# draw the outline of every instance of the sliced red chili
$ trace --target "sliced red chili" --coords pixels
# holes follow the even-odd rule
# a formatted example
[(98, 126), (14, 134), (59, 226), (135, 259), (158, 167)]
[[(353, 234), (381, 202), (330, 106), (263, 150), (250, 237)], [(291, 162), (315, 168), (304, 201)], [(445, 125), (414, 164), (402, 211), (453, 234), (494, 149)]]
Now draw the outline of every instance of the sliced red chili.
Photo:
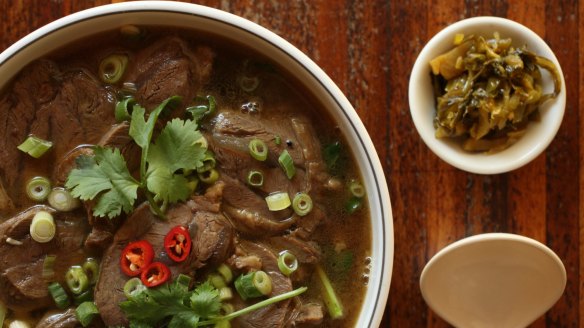
[(169, 279), (171, 274), (169, 268), (164, 264), (160, 262), (153, 262), (147, 267), (143, 270), (141, 276), (141, 280), (144, 285), (148, 287), (154, 287), (159, 285), (165, 282)]
[(148, 241), (144, 240), (141, 240), (129, 243), (123, 250), (121, 254), (120, 261), (120, 265), (122, 270), (126, 275), (131, 276), (136, 276), (142, 273), (143, 269), (150, 265), (154, 257), (154, 253), (152, 245)]
[(183, 226), (176, 226), (168, 232), (164, 240), (164, 246), (166, 251), (168, 255), (173, 261), (178, 262), (182, 262), (187, 258), (191, 251), (191, 240), (188, 229)]

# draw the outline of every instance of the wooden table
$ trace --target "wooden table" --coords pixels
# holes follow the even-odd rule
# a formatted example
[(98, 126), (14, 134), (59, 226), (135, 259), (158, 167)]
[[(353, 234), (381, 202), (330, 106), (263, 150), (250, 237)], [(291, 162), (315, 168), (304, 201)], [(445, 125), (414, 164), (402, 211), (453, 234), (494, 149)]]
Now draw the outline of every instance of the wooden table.
[[(207, 0), (200, 3), (239, 15), (258, 23), (280, 35), (309, 55), (343, 90), (364, 122), (373, 140), (384, 168), (391, 194), (395, 231), (395, 260), (391, 289), (382, 327), (449, 327), (429, 309), (421, 296), (418, 284), (421, 271), (429, 259), (444, 246), (463, 237), (485, 232), (510, 232), (524, 235), (546, 243), (559, 255), (567, 269), (568, 281), (564, 295), (548, 313), (534, 323), (532, 327), (584, 327), (584, 305), (580, 302), (584, 292), (584, 261), (580, 261), (584, 248), (584, 201), (584, 175), (581, 164), (584, 159), (584, 134), (578, 133), (584, 126), (584, 119), (580, 117), (578, 109), (584, 102), (584, 81), (584, 70), (579, 69), (584, 62), (584, 3), (576, 1), (448, 1), (443, 4), (439, 1), (336, 1)], [(446, 26), (460, 19), (481, 15), (508, 17), (527, 26), (544, 38), (555, 52), (564, 70), (567, 88), (567, 105), (565, 118), (557, 136), (546, 152), (527, 165), (511, 173), (487, 176), (465, 173), (443, 162), (427, 148), (415, 130), (410, 116), (407, 97), (409, 74), (417, 54), (430, 37)], [(0, 50), (4, 49), (31, 31), (65, 15), (90, 7), (118, 1), (94, 0), (14, 0), (0, 2)]]

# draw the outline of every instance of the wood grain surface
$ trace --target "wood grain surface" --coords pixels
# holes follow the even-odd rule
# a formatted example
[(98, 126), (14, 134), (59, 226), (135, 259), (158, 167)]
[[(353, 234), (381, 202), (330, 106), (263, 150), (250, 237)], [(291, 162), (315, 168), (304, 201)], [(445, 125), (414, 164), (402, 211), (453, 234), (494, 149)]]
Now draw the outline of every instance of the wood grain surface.
[[(392, 201), (395, 232), (395, 257), (392, 283), (382, 327), (450, 327), (426, 306), (419, 289), (419, 278), (424, 265), (441, 248), (463, 237), (485, 232), (509, 232), (525, 235), (545, 243), (555, 251), (566, 266), (568, 277), (567, 287), (562, 297), (546, 315), (538, 319), (531, 327), (584, 327), (584, 306), (581, 302), (584, 290), (584, 263), (581, 259), (584, 252), (584, 192), (584, 151), (580, 145), (584, 138), (584, 116), (579, 116), (579, 107), (584, 106), (584, 47), (584, 3), (576, 1), (488, 1), (479, 0), (437, 1), (324, 0), (320, 1), (236, 0), (206, 0), (197, 3), (221, 9), (242, 16), (271, 30), (289, 41), (313, 59), (338, 85), (352, 103), (371, 135), (385, 171)], [(546, 151), (526, 166), (506, 174), (484, 176), (466, 173), (444, 163), (427, 148), (416, 132), (410, 116), (407, 98), (409, 73), (422, 46), (439, 30), (461, 19), (481, 15), (508, 17), (529, 27), (542, 37), (556, 53), (564, 71), (567, 89), (567, 104), (565, 116), (558, 134)], [(0, 5), (0, 51), (30, 32), (65, 15), (91, 7), (119, 1), (91, 0), (1, 0)]]

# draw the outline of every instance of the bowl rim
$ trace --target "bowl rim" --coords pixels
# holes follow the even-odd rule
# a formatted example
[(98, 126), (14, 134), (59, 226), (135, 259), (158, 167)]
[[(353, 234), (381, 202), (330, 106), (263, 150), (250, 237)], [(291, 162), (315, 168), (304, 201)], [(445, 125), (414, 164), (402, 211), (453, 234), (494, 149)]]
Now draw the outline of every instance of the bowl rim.
[[(408, 98), (410, 113), (417, 131), (426, 145), (440, 158), (454, 167), (471, 173), (482, 174), (498, 174), (508, 172), (521, 167), (533, 160), (544, 151), (554, 139), (560, 127), (565, 113), (566, 101), (566, 91), (565, 78), (560, 64), (552, 49), (539, 35), (527, 27), (515, 21), (505, 18), (493, 16), (477, 16), (460, 20), (444, 28), (430, 38), (417, 57), (412, 68), (408, 88)], [(435, 128), (429, 129), (425, 116), (419, 108), (419, 95), (415, 90), (425, 72), (430, 74), (430, 67), (426, 60), (436, 47), (440, 47), (446, 40), (451, 40), (456, 33), (464, 32), (468, 27), (487, 26), (494, 31), (498, 27), (516, 31), (527, 39), (532, 40), (537, 43), (537, 47), (545, 50), (547, 58), (556, 65), (561, 79), (561, 91), (552, 103), (542, 105), (553, 107), (554, 112), (549, 114), (545, 121), (547, 127), (544, 136), (530, 142), (531, 147), (525, 147), (526, 149), (515, 156), (504, 161), (492, 162), (487, 160), (504, 153), (508, 153), (516, 144), (502, 151), (492, 154), (466, 152), (456, 148), (460, 145), (447, 144), (447, 140), (437, 139), (434, 135)], [(531, 126), (542, 122), (529, 122)]]
[[(276, 48), (306, 70), (336, 104), (336, 109), (328, 109), (332, 112), (337, 111), (347, 120), (357, 137), (361, 147), (367, 157), (363, 161), (370, 172), (376, 193), (375, 201), (379, 204), (379, 218), (371, 210), (371, 222), (378, 221), (382, 228), (380, 232), (372, 231), (372, 248), (379, 248), (382, 254), (381, 259), (377, 262), (381, 266), (378, 284), (373, 302), (374, 308), (370, 311), (362, 307), (358, 319), (366, 313), (373, 313), (367, 320), (369, 327), (377, 327), (380, 323), (385, 310), (393, 269), (394, 245), (393, 218), (387, 181), (377, 153), (368, 133), (356, 112), (343, 93), (327, 74), (306, 55), (286, 40), (265, 28), (242, 17), (217, 9), (196, 4), (171, 1), (136, 1), (131, 2), (116, 3), (99, 6), (73, 13), (46, 24), (25, 36), (0, 53), (0, 69), (28, 47), (46, 36), (81, 22), (109, 15), (142, 12), (160, 12), (198, 16), (205, 19), (210, 19), (240, 29), (258, 38)], [(378, 241), (382, 244), (375, 247), (373, 243), (373, 237), (376, 233), (381, 235)], [(373, 200), (369, 199), (369, 204), (374, 205)], [(157, 22), (155, 25), (164, 25)]]

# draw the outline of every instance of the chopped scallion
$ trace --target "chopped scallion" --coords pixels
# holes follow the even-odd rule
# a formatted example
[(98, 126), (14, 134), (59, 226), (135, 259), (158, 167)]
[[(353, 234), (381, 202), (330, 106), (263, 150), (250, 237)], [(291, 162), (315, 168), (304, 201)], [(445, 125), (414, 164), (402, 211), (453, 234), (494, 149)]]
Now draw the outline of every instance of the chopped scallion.
[(202, 161), (203, 165), (199, 168), (197, 168), (197, 172), (200, 173), (211, 170), (211, 169), (215, 168), (216, 164), (216, 161), (214, 155), (211, 151), (207, 150)]
[(65, 275), (65, 279), (68, 286), (72, 293), (78, 295), (88, 290), (89, 286), (89, 279), (86, 274), (82, 267), (78, 266), (71, 266)]
[(115, 109), (115, 116), (116, 122), (129, 121), (131, 120), (131, 116), (132, 108), (136, 103), (135, 99), (133, 97), (129, 97), (122, 100), (117, 103)]
[(198, 174), (199, 179), (204, 183), (209, 184), (211, 184), (215, 182), (219, 179), (219, 173), (215, 168), (199, 173)]
[(27, 183), (26, 190), (27, 195), (31, 200), (39, 202), (44, 201), (48, 196), (51, 190), (51, 183), (47, 178), (39, 176), (34, 177)]
[(329, 314), (333, 319), (337, 319), (343, 316), (343, 310), (342, 305), (336, 294), (328, 277), (320, 265), (317, 265), (316, 268), (317, 274), (322, 284), (323, 289), (323, 296), (326, 307), (327, 306)]
[(285, 250), (280, 253), (277, 262), (279, 268), (283, 275), (289, 276), (298, 269), (298, 261), (295, 255), (290, 252), (286, 250)]
[(232, 281), (233, 277), (233, 273), (230, 267), (227, 265), (223, 263), (217, 269), (217, 270), (221, 276), (222, 276), (226, 283), (230, 283)]
[(93, 298), (94, 292), (93, 288), (89, 288), (89, 289), (82, 293), (78, 295), (74, 295), (73, 300), (73, 301), (75, 305), (79, 305), (85, 302), (89, 301), (93, 301)]
[(34, 216), (32, 221), (30, 227), (29, 231), (32, 239), (40, 243), (46, 243), (50, 241), (54, 238), (56, 231), (56, 226), (52, 214), (46, 211), (38, 211)]
[(313, 207), (313, 203), (311, 198), (307, 193), (301, 192), (296, 194), (292, 202), (292, 207), (296, 214), (300, 216), (304, 216), (311, 212)]
[(143, 291), (147, 289), (147, 288), (142, 282), (140, 278), (136, 277), (130, 279), (124, 284), (123, 291), (127, 299), (131, 299), (142, 292)]
[(256, 187), (260, 187), (263, 185), (264, 179), (262, 172), (253, 170), (255, 171), (249, 171), (247, 178), (247, 183), (251, 186)]
[(220, 289), (227, 286), (226, 282), (220, 274), (217, 274), (213, 273), (208, 276), (208, 279), (213, 286), (217, 289)]
[(268, 208), (271, 211), (279, 211), (287, 208), (291, 205), (291, 201), (287, 192), (278, 192), (270, 194), (266, 197), (265, 198)]
[(121, 54), (112, 54), (102, 60), (99, 67), (99, 75), (102, 81), (109, 84), (114, 84), (118, 82), (121, 78), (125, 72), (128, 61), (128, 56)]
[(52, 146), (52, 142), (39, 138), (33, 135), (29, 135), (26, 140), (17, 147), (20, 150), (28, 154), (34, 158), (39, 158), (47, 152)]
[(248, 144), (250, 154), (253, 158), (259, 161), (264, 161), (267, 159), (268, 153), (268, 148), (264, 142), (262, 140), (258, 139), (253, 139), (249, 142), (249, 146)]
[(56, 256), (54, 255), (46, 255), (43, 262), (42, 277), (43, 279), (48, 280), (53, 278), (55, 274), (54, 268), (54, 264), (56, 260)]
[(231, 288), (226, 286), (219, 289), (219, 298), (221, 301), (230, 300), (233, 298), (233, 293)]
[(347, 202), (345, 205), (345, 207), (346, 211), (350, 214), (355, 213), (359, 208), (360, 210), (363, 200), (362, 198), (355, 197), (351, 197)]
[(272, 283), (271, 279), (269, 275), (263, 271), (255, 271), (247, 274), (241, 275), (236, 279), (234, 285), (238, 293), (243, 300), (246, 300), (250, 298), (255, 298), (268, 295), (272, 292)]
[(89, 283), (92, 285), (96, 283), (99, 275), (99, 263), (96, 259), (92, 258), (89, 258), (83, 263), (82, 268), (86, 274), (89, 280)]
[(351, 180), (349, 184), (349, 189), (352, 195), (355, 197), (361, 198), (365, 196), (365, 189), (363, 185), (359, 182), (355, 180)]
[(89, 302), (84, 302), (82, 303), (76, 308), (75, 313), (78, 320), (81, 324), (83, 327), (87, 327), (92, 321), (94, 318), (99, 312), (94, 302), (88, 301)]
[(48, 197), (48, 201), (51, 207), (52, 207), (59, 211), (65, 212), (70, 211), (76, 208), (80, 205), (79, 200), (73, 197), (69, 191), (61, 187), (55, 187), (51, 192)]
[(278, 159), (278, 161), (281, 167), (284, 171), (288, 179), (292, 179), (296, 172), (296, 171), (293, 160), (291, 156), (287, 150), (285, 149), (280, 155)]
[(48, 287), (49, 293), (53, 299), (56, 305), (59, 309), (65, 309), (71, 304), (68, 296), (63, 287), (57, 282), (54, 282), (48, 285)]
[(6, 315), (8, 311), (7, 307), (1, 302), (0, 303), (0, 327), (4, 327), (4, 322)]
[(274, 143), (277, 145), (281, 145), (281, 141), (282, 141), (280, 136), (278, 135), (277, 134), (274, 138)]

